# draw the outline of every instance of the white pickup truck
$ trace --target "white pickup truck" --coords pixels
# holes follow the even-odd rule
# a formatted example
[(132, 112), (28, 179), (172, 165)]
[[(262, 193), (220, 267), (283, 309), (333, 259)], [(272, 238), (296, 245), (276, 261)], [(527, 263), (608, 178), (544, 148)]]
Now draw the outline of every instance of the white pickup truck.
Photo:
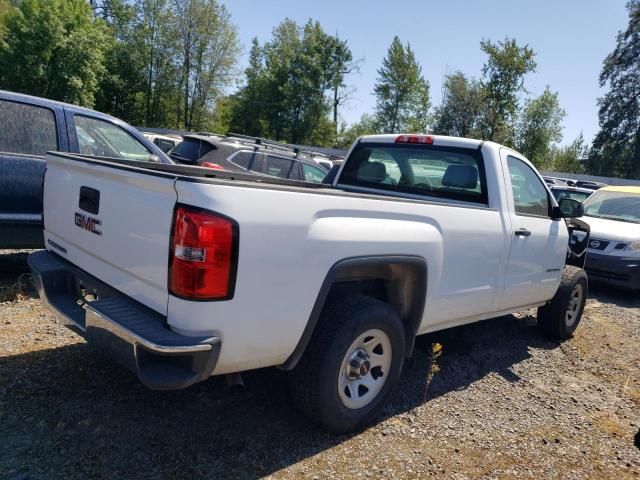
[(561, 340), (570, 337), (580, 321), (587, 293), (587, 277), (582, 268), (587, 237), (570, 242), (570, 231), (585, 225), (569, 219), (582, 215), (581, 203), (567, 199), (558, 205), (535, 168), (517, 152), (490, 142), (428, 135), (381, 135), (358, 138), (332, 180), (323, 185), (183, 166), (136, 163), (61, 153), (48, 153), (44, 192), (44, 235), (47, 249), (30, 254), (29, 263), (42, 300), (93, 345), (127, 365), (151, 389), (178, 389), (217, 375), (273, 366), (288, 370), (293, 401), (313, 420), (329, 430), (341, 432), (361, 428), (381, 411), (400, 375), (404, 359), (412, 353), (415, 336), (538, 306), (538, 322), (543, 331)]

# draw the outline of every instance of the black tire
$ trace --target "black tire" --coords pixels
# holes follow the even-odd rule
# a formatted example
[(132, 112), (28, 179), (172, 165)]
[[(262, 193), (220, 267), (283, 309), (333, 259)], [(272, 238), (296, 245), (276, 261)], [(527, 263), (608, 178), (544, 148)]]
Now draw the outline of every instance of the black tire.
[[(586, 272), (578, 267), (570, 266), (566, 266), (562, 278), (559, 288), (552, 300), (543, 307), (539, 307), (537, 313), (538, 327), (542, 332), (551, 337), (558, 340), (565, 340), (571, 337), (579, 324), (583, 313), (588, 291), (588, 280)], [(582, 295), (576, 302), (572, 302), (577, 294), (577, 289), (581, 289)], [(569, 308), (575, 313), (571, 316), (571, 322), (568, 313)]]
[[(361, 296), (339, 296), (329, 300), (323, 311), (320, 319), (308, 346), (298, 365), (288, 375), (290, 390), (294, 402), (309, 419), (331, 432), (342, 433), (353, 431), (361, 428), (376, 418), (383, 409), (401, 374), (405, 353), (405, 332), (397, 311), (389, 305), (373, 298)], [(381, 388), (368, 404), (358, 409), (348, 408), (341, 399), (338, 386), (339, 376), (343, 369), (343, 362), (352, 344), (366, 332), (373, 329), (381, 330), (387, 336), (391, 346), (391, 363)]]

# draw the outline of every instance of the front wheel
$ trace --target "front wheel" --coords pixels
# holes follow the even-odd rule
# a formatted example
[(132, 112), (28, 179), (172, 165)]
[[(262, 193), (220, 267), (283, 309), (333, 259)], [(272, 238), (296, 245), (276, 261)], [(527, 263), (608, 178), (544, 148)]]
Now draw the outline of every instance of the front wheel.
[(559, 288), (552, 300), (544, 306), (539, 308), (537, 313), (538, 327), (546, 334), (558, 340), (565, 340), (571, 337), (576, 329), (581, 319), (586, 301), (588, 288), (588, 281), (586, 272), (578, 267), (566, 266), (563, 275)]
[(341, 433), (359, 429), (375, 418), (383, 408), (400, 376), (405, 352), (405, 339), (403, 325), (396, 310), (389, 305), (374, 298), (363, 296), (333, 298), (326, 306), (308, 347), (296, 368), (289, 375), (289, 384), (294, 402), (310, 419), (332, 432)]

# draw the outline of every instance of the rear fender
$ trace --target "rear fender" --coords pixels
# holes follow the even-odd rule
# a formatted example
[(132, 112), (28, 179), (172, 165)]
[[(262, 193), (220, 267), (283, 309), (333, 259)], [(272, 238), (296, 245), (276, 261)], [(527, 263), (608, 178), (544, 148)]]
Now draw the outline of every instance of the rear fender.
[(387, 291), (388, 303), (397, 309), (405, 328), (407, 343), (406, 349), (407, 355), (411, 354), (416, 334), (422, 318), (425, 305), (427, 286), (427, 265), (424, 258), (415, 256), (375, 256), (355, 257), (344, 259), (334, 264), (326, 276), (318, 295), (309, 319), (301, 337), (294, 351), (280, 368), (290, 370), (295, 367), (303, 354), (321, 317), (323, 308), (333, 287), (351, 282), (375, 280), (383, 280)]

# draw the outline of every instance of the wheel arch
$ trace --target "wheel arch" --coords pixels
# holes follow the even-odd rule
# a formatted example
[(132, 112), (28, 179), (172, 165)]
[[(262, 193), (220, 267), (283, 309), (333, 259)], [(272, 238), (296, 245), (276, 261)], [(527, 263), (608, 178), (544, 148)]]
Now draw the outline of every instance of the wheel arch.
[(324, 307), (331, 294), (342, 292), (362, 293), (359, 289), (365, 286), (375, 286), (375, 291), (371, 296), (382, 300), (397, 309), (405, 329), (407, 357), (412, 353), (415, 336), (421, 322), (426, 300), (427, 284), (427, 262), (423, 257), (404, 255), (383, 255), (381, 256), (370, 256), (352, 257), (340, 260), (333, 265), (325, 277), (302, 335), (294, 350), (280, 368), (284, 370), (290, 370), (294, 368), (304, 353), (319, 322)]

